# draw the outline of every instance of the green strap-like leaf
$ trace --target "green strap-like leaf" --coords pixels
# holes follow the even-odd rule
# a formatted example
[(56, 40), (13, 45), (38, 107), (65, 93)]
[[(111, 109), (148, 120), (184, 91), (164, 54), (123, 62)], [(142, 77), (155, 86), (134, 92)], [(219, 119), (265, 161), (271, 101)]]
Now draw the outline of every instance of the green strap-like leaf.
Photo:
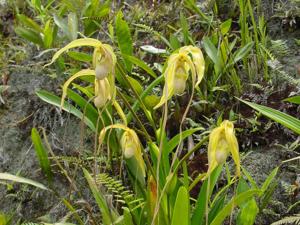
[[(68, 102), (64, 102), (64, 104), (62, 108), (65, 111), (70, 113), (74, 115), (80, 119), (84, 119), (85, 124), (93, 131), (97, 130), (96, 129), (96, 126), (90, 119), (85, 116), (84, 117), (81, 111), (80, 111), (72, 105), (67, 103)], [(40, 99), (41, 98), (44, 101), (55, 106), (60, 107), (61, 100), (60, 97), (57, 96), (49, 92), (42, 90), (41, 91), (37, 91), (36, 93)]]
[(218, 214), (215, 218), (210, 225), (221, 225), (225, 219), (225, 218), (231, 214), (234, 207), (238, 206), (243, 203), (254, 197), (256, 195), (260, 194), (260, 190), (255, 189), (251, 189), (251, 190), (246, 191), (238, 195), (233, 197), (229, 202)]
[(6, 173), (0, 173), (0, 180), (3, 180), (16, 182), (20, 183), (27, 184), (31, 185), (44, 190), (50, 190), (47, 187), (42, 184), (37, 182), (30, 179), (25, 178)]
[(264, 115), (288, 128), (292, 130), (298, 134), (300, 134), (300, 120), (287, 114), (281, 112), (272, 108), (260, 105), (243, 100), (239, 99), (241, 101), (254, 109), (258, 111)]
[(234, 55), (233, 59), (233, 63), (235, 63), (242, 59), (249, 54), (249, 53), (252, 49), (254, 44), (254, 42), (249, 42), (251, 43), (248, 43), (244, 46), (242, 48), (238, 49)]
[(210, 177), (206, 179), (202, 185), (200, 190), (192, 217), (191, 224), (194, 225), (198, 225), (202, 224), (205, 213), (206, 207), (207, 205), (213, 190), (215, 186), (219, 176), (222, 170), (222, 166), (218, 166), (211, 174)]
[(300, 96), (295, 96), (291, 97), (284, 99), (284, 101), (287, 101), (291, 103), (300, 104)]
[(99, 191), (97, 186), (94, 181), (92, 177), (87, 170), (83, 168), (83, 172), (86, 179), (88, 183), (99, 209), (101, 211), (104, 225), (109, 225), (113, 224), (113, 223), (109, 208), (106, 202), (104, 197), (100, 191)]
[(19, 26), (15, 28), (15, 31), (17, 35), (27, 40), (43, 47), (44, 45), (41, 35), (35, 31), (28, 28), (24, 28)]
[(223, 65), (223, 61), (219, 54), (218, 50), (212, 42), (208, 37), (204, 37), (203, 40), (203, 46), (206, 52), (210, 59), (214, 62), (216, 70), (216, 74), (219, 74), (221, 72)]
[(183, 185), (178, 191), (174, 208), (172, 220), (172, 225), (188, 225), (189, 223), (190, 218), (189, 217), (189, 206), (190, 204), (189, 199), (189, 195), (186, 188)]
[(46, 149), (43, 144), (40, 136), (36, 128), (32, 128), (31, 134), (31, 138), (34, 146), (35, 151), (37, 156), (42, 170), (46, 175), (49, 181), (53, 180), (52, 179), (52, 173), (50, 163)]
[(178, 134), (175, 136), (167, 143), (166, 148), (164, 151), (168, 154), (174, 149), (175, 149), (177, 145), (178, 145), (180, 141), (180, 137), (181, 137), (181, 141), (182, 141), (189, 136), (198, 131), (203, 130), (203, 128), (194, 128), (192, 129), (186, 130), (184, 131), (180, 134)]
[[(133, 47), (132, 40), (128, 24), (127, 23), (123, 18), (123, 15), (121, 11), (119, 11), (117, 15), (115, 24), (116, 26), (116, 34), (119, 48), (120, 48), (121, 53), (127, 55), (131, 56), (133, 53)], [(132, 63), (128, 60), (125, 58), (124, 57), (127, 70), (128, 71), (130, 72), (132, 68)]]
[(157, 75), (155, 73), (146, 63), (139, 59), (133, 56), (123, 54), (123, 58), (129, 61), (139, 67), (145, 71), (154, 78), (157, 78)]

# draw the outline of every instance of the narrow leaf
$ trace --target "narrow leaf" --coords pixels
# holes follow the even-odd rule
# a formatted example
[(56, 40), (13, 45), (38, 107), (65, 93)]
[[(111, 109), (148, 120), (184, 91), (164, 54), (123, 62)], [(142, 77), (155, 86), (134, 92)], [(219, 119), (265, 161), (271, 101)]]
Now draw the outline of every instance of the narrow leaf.
[(6, 173), (0, 173), (0, 180), (3, 180), (16, 182), (20, 183), (27, 184), (31, 185), (44, 190), (50, 190), (47, 187), (42, 184), (37, 182), (30, 179), (25, 178)]
[(46, 175), (49, 181), (53, 180), (52, 179), (52, 173), (50, 163), (46, 149), (43, 144), (40, 136), (36, 128), (32, 128), (31, 134), (31, 138), (34, 146), (35, 151), (37, 156), (42, 170)]
[(243, 203), (254, 197), (254, 196), (259, 194), (260, 192), (260, 191), (255, 189), (253, 190), (249, 190), (242, 193), (238, 195), (233, 197), (229, 202), (218, 214), (215, 218), (210, 225), (221, 225), (226, 218), (228, 216), (231, 214), (234, 207), (238, 206)]
[[(184, 131), (180, 134), (178, 134), (175, 136), (167, 143), (165, 151), (169, 154), (172, 150), (174, 150), (179, 143), (179, 142), (182, 141), (189, 136), (190, 136), (194, 133), (198, 131), (203, 130), (203, 128), (195, 128), (187, 130)], [(181, 140), (180, 141), (180, 136), (181, 138)]]
[(139, 67), (145, 71), (154, 78), (157, 78), (157, 76), (153, 70), (145, 63), (141, 60), (133, 56), (123, 54), (123, 58), (129, 61)]
[[(93, 131), (97, 130), (96, 129), (96, 126), (90, 119), (85, 116), (84, 117), (81, 111), (80, 111), (72, 105), (66, 102), (64, 102), (64, 104), (62, 108), (65, 111), (70, 113), (74, 115), (78, 118), (80, 119), (84, 119), (84, 121), (89, 128)], [(60, 107), (61, 99), (61, 98), (49, 92), (42, 90), (41, 91), (37, 91), (36, 93), (40, 99), (41, 98), (44, 101), (55, 106)]]
[(92, 177), (87, 170), (83, 168), (83, 172), (86, 179), (94, 197), (100, 211), (101, 211), (104, 225), (108, 225), (113, 224), (113, 223), (108, 205), (107, 204), (104, 197), (98, 189), (98, 188)]
[(298, 134), (300, 134), (300, 120), (287, 114), (281, 112), (272, 108), (260, 105), (243, 100), (239, 99), (241, 101), (254, 109), (258, 111), (264, 115), (288, 128), (292, 130)]

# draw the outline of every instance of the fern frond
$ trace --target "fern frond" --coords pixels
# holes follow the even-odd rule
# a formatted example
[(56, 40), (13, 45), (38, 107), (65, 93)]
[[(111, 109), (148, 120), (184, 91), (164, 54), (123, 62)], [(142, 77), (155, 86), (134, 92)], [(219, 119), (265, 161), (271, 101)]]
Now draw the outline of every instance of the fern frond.
[(259, 45), (260, 51), (266, 53), (266, 54), (268, 57), (269, 58), (272, 60), (275, 60), (276, 57), (275, 57), (271, 51), (272, 50), (270, 50), (261, 43), (259, 43)]
[(122, 181), (114, 179), (110, 175), (103, 173), (102, 174), (98, 174), (96, 180), (97, 183), (102, 185), (113, 195), (117, 202), (121, 203), (123, 205), (125, 204), (131, 210), (135, 208), (142, 203), (144, 203), (144, 199), (142, 198), (136, 198), (132, 191), (127, 189), (122, 183)]
[(283, 65), (283, 64), (279, 62), (279, 61), (275, 59), (276, 60), (268, 60), (267, 65), (273, 70), (274, 74), (277, 74), (277, 79), (282, 80), (283, 80), (289, 83), (289, 84), (296, 85), (296, 86), (300, 84), (300, 79), (297, 79), (293, 77), (283, 70), (282, 70), (284, 66)]
[(277, 57), (282, 57), (288, 54), (289, 54), (290, 51), (288, 46), (287, 45), (287, 41), (285, 41), (280, 39), (278, 40), (271, 40), (271, 41), (270, 51)]
[(300, 214), (297, 214), (293, 216), (286, 217), (278, 221), (271, 224), (272, 225), (280, 225), (287, 224), (300, 225)]

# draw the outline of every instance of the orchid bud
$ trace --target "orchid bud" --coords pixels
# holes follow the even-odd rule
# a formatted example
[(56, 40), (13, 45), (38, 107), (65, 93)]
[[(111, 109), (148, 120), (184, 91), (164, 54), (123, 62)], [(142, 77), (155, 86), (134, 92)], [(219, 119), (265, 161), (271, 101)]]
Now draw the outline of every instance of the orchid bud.
[(148, 194), (149, 202), (148, 200), (150, 212), (150, 218), (153, 217), (153, 216), (155, 212), (155, 206), (156, 208), (158, 194), (157, 193), (157, 184), (155, 180), (152, 175), (150, 175), (148, 181)]

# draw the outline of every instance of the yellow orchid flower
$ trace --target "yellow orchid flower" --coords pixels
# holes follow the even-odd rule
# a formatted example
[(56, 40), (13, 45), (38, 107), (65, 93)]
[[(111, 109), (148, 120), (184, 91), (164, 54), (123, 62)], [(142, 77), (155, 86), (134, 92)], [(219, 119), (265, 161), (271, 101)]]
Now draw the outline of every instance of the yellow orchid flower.
[(142, 154), (142, 146), (138, 137), (135, 131), (122, 124), (114, 124), (106, 127), (102, 129), (101, 133), (100, 131), (99, 142), (100, 144), (103, 143), (104, 138), (107, 130), (115, 128), (116, 129), (121, 129), (125, 131), (122, 135), (120, 142), (122, 151), (124, 155), (125, 159), (129, 159), (133, 157), (135, 158), (142, 172), (144, 178), (146, 174), (145, 169), (145, 165)]
[(93, 66), (95, 70), (98, 70), (99, 79), (103, 79), (105, 77), (110, 73), (114, 72), (114, 67), (116, 63), (116, 57), (111, 46), (107, 44), (104, 44), (100, 41), (96, 39), (90, 38), (81, 38), (83, 39), (78, 39), (71, 42), (67, 45), (55, 53), (50, 63), (44, 66), (47, 66), (51, 64), (56, 60), (58, 59), (58, 57), (66, 51), (72, 48), (84, 46), (90, 46), (96, 48), (94, 49), (93, 58)]
[(200, 49), (196, 47), (192, 46), (185, 46), (180, 48), (177, 53), (173, 53), (169, 58), (167, 62), (167, 66), (165, 72), (164, 71), (165, 84), (160, 102), (153, 108), (156, 109), (163, 105), (167, 101), (174, 95), (179, 95), (183, 93), (186, 87), (186, 82), (190, 72), (192, 77), (192, 82), (195, 88), (197, 87), (201, 81), (204, 75), (205, 63), (203, 55)]
[(111, 46), (106, 44), (102, 44), (102, 45), (96, 48), (95, 48), (93, 56), (93, 66), (95, 70), (96, 78), (99, 79), (103, 79), (108, 76), (108, 74), (114, 73), (114, 69), (116, 62), (116, 57)]
[(110, 85), (107, 78), (105, 78), (101, 80), (95, 79), (95, 94), (94, 105), (98, 108), (102, 108), (107, 102), (107, 101), (111, 99), (111, 94)]
[(220, 126), (212, 130), (209, 137), (208, 152), (208, 166), (209, 166), (207, 174), (205, 178), (208, 177), (217, 166), (224, 163), (230, 153), (233, 159), (236, 166), (236, 175), (240, 177), (240, 167), (239, 148), (238, 144), (237, 139), (234, 133), (234, 126), (232, 122), (226, 120), (221, 123)]
[(85, 69), (78, 72), (72, 76), (67, 80), (63, 86), (63, 90), (61, 102), (61, 108), (63, 107), (64, 101), (67, 95), (67, 89), (74, 79), (84, 76), (93, 75), (95, 76), (95, 96), (94, 103), (97, 108), (100, 108), (104, 106), (108, 100), (114, 99), (115, 94), (115, 90), (114, 69), (116, 62), (116, 57), (111, 46), (103, 43), (95, 39), (89, 38), (81, 38), (73, 41), (55, 53), (50, 63), (44, 66), (52, 64), (62, 54), (66, 51), (72, 48), (84, 46), (89, 46), (94, 47), (93, 60), (93, 64), (94, 70), (89, 69)]

